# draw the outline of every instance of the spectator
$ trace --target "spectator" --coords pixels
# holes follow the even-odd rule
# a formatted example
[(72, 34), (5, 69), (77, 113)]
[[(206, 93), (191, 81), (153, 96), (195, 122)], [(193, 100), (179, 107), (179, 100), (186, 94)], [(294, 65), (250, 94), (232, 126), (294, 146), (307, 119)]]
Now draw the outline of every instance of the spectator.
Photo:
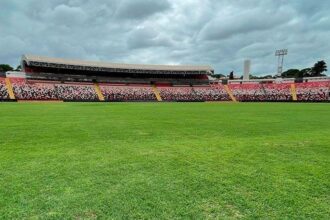
[(197, 100), (208, 101), (229, 101), (230, 99), (229, 95), (221, 85), (218, 85), (214, 87), (205, 86), (201, 87), (193, 87), (193, 90), (195, 94), (195, 96)]
[(288, 101), (292, 100), (292, 95), (290, 89), (290, 84), (259, 84), (253, 83), (255, 84), (233, 84), (229, 85), (229, 86), (232, 91), (234, 96), (240, 101)]
[(23, 80), (12, 79), (13, 90), (15, 95), (17, 99), (26, 100), (56, 100), (58, 99), (56, 90), (55, 89), (54, 84), (50, 83), (30, 83)]
[(292, 100), (292, 96), (290, 88), (291, 86), (292, 85), (285, 83), (281, 84), (269, 84), (263, 85), (266, 97), (265, 100), (270, 101), (288, 101)]
[(260, 84), (232, 84), (228, 86), (232, 91), (233, 95), (239, 100), (237, 101), (263, 101), (267, 100), (267, 97), (264, 90), (263, 89)]
[(198, 97), (194, 95), (193, 91), (191, 87), (159, 87), (160, 95), (164, 101), (199, 101)]
[(119, 86), (113, 85), (115, 86), (101, 85), (101, 90), (106, 100), (111, 101), (155, 101), (157, 100), (155, 95), (151, 87), (143, 86)]
[(94, 86), (92, 85), (66, 84), (56, 84), (55, 87), (56, 90), (58, 95), (58, 98), (62, 100), (82, 101), (97, 101), (98, 99)]
[(329, 90), (330, 83), (328, 82), (310, 82), (306, 83), (300, 83), (296, 84), (297, 98), (300, 101), (325, 101), (329, 100), (329, 94), (330, 88)]

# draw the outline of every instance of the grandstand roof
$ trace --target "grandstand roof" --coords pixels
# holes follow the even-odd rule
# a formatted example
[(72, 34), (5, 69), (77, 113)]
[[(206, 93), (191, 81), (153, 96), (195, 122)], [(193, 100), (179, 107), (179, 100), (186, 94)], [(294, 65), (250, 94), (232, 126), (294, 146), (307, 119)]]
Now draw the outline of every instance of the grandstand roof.
[(156, 65), (134, 64), (112, 63), (107, 62), (85, 61), (79, 60), (75, 60), (58, 58), (54, 58), (32, 55), (23, 55), (22, 60), (26, 62), (30, 66), (42, 66), (48, 64), (61, 65), (65, 65), (73, 67), (77, 66), (84, 67), (98, 68), (115, 69), (135, 70), (158, 71), (189, 72), (201, 72), (210, 73), (214, 71), (212, 67), (205, 65), (199, 65), (201, 66), (195, 65)]

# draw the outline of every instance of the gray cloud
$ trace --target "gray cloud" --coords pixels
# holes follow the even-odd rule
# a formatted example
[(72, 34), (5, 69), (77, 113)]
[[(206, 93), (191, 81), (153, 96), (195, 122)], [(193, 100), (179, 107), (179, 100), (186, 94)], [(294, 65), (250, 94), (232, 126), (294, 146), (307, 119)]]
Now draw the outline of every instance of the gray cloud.
[(129, 34), (128, 40), (127, 41), (129, 49), (140, 49), (154, 47), (172, 47), (173, 45), (170, 38), (167, 35), (160, 32), (156, 29), (152, 27), (138, 27), (134, 29), (129, 33)]
[(291, 20), (291, 16), (295, 15), (294, 11), (284, 8), (277, 10), (265, 10), (262, 8), (258, 8), (254, 9), (249, 9), (245, 11), (241, 11), (238, 15), (234, 13), (230, 8), (227, 12), (222, 10), (217, 14), (215, 18), (210, 20), (204, 27), (201, 33), (204, 39), (209, 40), (216, 40), (225, 38), (240, 34), (246, 34), (252, 32), (266, 30), (275, 28), (279, 25), (284, 24)]
[(116, 17), (126, 19), (141, 19), (146, 18), (152, 15), (157, 13), (162, 12), (170, 8), (170, 3), (166, 0), (156, 0), (158, 1), (150, 0), (122, 0), (120, 3), (116, 13)]
[(318, 0), (317, 4), (309, 0), (235, 0), (156, 0), (51, 0), (0, 0), (0, 63), (8, 63), (12, 65), (17, 65), (22, 54), (27, 53), (68, 58), (134, 63), (175, 64), (211, 64), (218, 73), (227, 73), (232, 70), (241, 74), (244, 59), (252, 59), (252, 71), (257, 74), (267, 74), (276, 72), (276, 60), (274, 56), (274, 50), (282, 48), (289, 48), (289, 54), (285, 59), (285, 68), (304, 68), (321, 59), (330, 62), (330, 46), (327, 41), (330, 37), (330, 0)]
[(68, 26), (70, 27), (83, 24), (86, 22), (87, 16), (84, 11), (80, 8), (78, 7), (74, 7), (62, 4), (57, 6), (52, 10), (46, 10), (45, 13), (46, 15), (43, 17), (47, 18), (46, 21), (54, 22), (54, 24)]

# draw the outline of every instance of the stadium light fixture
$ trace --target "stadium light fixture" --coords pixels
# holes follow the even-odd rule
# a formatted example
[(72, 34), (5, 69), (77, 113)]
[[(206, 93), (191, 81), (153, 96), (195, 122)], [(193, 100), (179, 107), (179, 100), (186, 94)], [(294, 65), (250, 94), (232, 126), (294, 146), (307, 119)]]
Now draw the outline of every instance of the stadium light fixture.
[(275, 55), (276, 56), (278, 57), (278, 61), (277, 74), (280, 75), (282, 74), (283, 70), (284, 56), (288, 54), (288, 49), (282, 49), (280, 50), (276, 50)]

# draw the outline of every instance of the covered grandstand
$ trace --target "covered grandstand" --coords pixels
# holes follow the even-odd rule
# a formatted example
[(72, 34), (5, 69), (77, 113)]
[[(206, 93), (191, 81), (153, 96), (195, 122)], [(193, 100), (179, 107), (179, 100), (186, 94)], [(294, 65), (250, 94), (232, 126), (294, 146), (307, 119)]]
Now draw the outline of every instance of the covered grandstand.
[(23, 55), (22, 57), (21, 64), (24, 72), (29, 74), (30, 78), (41, 79), (51, 78), (55, 79), (76, 80), (82, 80), (87, 81), (96, 80), (99, 82), (117, 82), (146, 83), (165, 82), (173, 84), (188, 84), (208, 84), (208, 75), (212, 75), (215, 71), (212, 67), (205, 65), (198, 66), (192, 65), (156, 65), (134, 64), (127, 64), (87, 61), (44, 57), (32, 55)]

